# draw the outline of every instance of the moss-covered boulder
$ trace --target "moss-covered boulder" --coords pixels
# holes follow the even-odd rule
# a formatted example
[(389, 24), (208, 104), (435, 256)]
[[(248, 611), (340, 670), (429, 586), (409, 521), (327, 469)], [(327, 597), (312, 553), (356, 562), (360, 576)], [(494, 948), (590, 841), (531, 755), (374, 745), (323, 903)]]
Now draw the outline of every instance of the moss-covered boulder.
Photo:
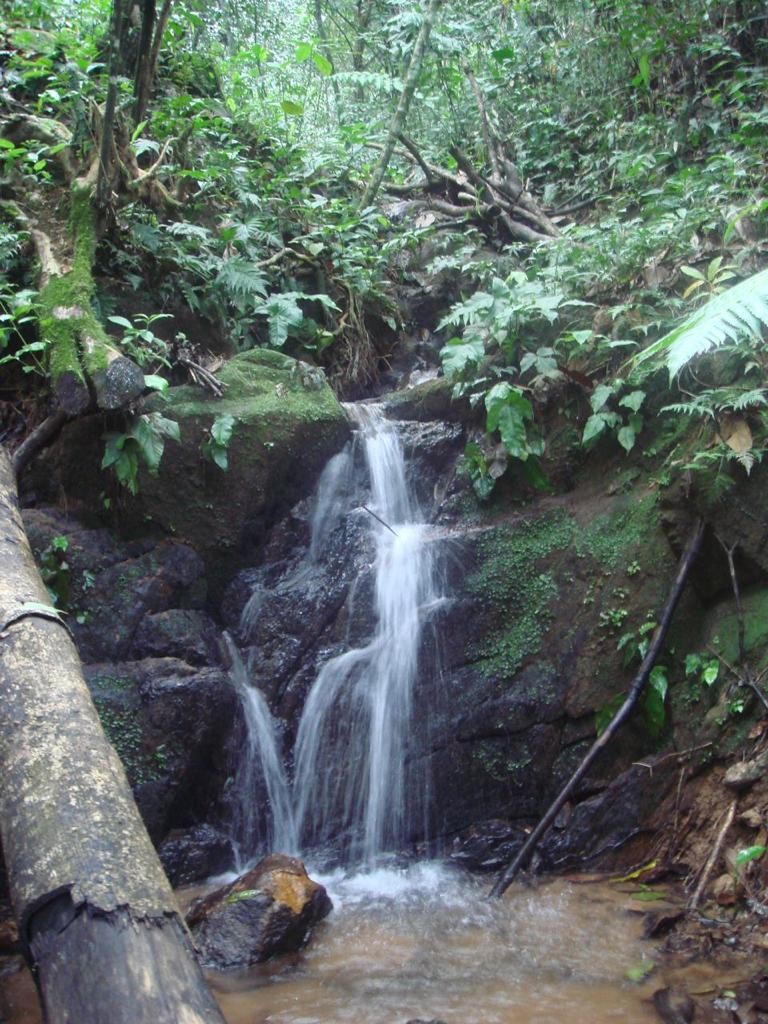
[[(194, 386), (173, 387), (161, 407), (163, 416), (178, 422), (181, 441), (167, 441), (158, 475), (141, 472), (139, 493), (127, 512), (135, 528), (152, 524), (191, 545), (205, 560), (209, 585), (216, 592), (240, 565), (252, 557), (275, 514), (311, 491), (326, 460), (341, 447), (350, 433), (346, 416), (320, 371), (272, 350), (253, 350), (231, 359), (218, 375), (227, 388), (220, 400)], [(227, 450), (228, 470), (223, 470), (203, 452), (215, 419), (229, 415), (235, 420)]]

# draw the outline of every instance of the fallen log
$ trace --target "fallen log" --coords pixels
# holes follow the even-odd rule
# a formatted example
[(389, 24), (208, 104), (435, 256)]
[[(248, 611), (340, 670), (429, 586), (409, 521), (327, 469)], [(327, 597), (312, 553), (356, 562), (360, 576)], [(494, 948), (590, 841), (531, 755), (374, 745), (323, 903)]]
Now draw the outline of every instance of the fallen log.
[(489, 894), (490, 898), (500, 898), (514, 879), (518, 871), (526, 865), (538, 844), (549, 829), (563, 806), (598, 755), (607, 745), (622, 724), (626, 721), (637, 702), (664, 643), (674, 612), (700, 548), (704, 531), (702, 520), (697, 520), (692, 530), (680, 560), (677, 573), (649, 647), (625, 700), (606, 728), (595, 741), (578, 767), (509, 865), (502, 871)]
[(10, 458), (0, 447), (0, 783), (0, 829), (10, 891), (22, 943), (36, 974), (48, 1024), (225, 1024), (200, 971), (187, 930), (140, 817), (118, 757), (106, 739), (83, 677), (77, 651), (39, 576), (22, 524)]

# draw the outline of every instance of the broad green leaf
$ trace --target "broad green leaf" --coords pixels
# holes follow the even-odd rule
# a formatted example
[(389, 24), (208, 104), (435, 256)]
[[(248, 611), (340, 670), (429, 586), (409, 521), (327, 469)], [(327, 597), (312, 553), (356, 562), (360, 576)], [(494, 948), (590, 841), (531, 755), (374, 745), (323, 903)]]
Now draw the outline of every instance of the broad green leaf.
[(664, 700), (668, 690), (668, 677), (666, 668), (662, 666), (655, 666), (651, 671), (649, 677), (649, 686)]
[(634, 446), (636, 439), (636, 434), (631, 426), (624, 426), (617, 432), (617, 439), (626, 452), (630, 452)]
[(752, 845), (739, 851), (734, 861), (734, 866), (738, 868), (762, 857), (767, 849), (765, 845)]
[(312, 54), (313, 48), (311, 44), (307, 42), (302, 42), (296, 45), (295, 56), (296, 61), (300, 63), (306, 61)]
[(656, 666), (651, 672), (649, 679), (649, 687), (646, 691), (643, 702), (643, 708), (647, 727), (652, 736), (660, 736), (666, 722), (665, 701), (668, 685), (666, 670), (661, 666)]
[(688, 266), (681, 266), (680, 269), (683, 274), (696, 280), (704, 284), (707, 280), (706, 276), (696, 268)]
[(700, 654), (696, 653), (690, 653), (686, 655), (684, 663), (685, 669), (685, 676), (688, 677), (691, 675), (695, 674), (702, 668), (702, 659)]
[(168, 380), (161, 376), (153, 374), (145, 374), (144, 379), (145, 386), (149, 389), (164, 393), (168, 390), (169, 386)]
[(125, 444), (126, 438), (123, 434), (110, 433), (105, 436), (106, 443), (105, 450), (101, 463), (101, 468), (105, 469), (115, 464), (121, 456), (123, 448)]
[(155, 429), (146, 416), (140, 416), (134, 423), (131, 429), (131, 435), (137, 444), (142, 457), (149, 471), (153, 476), (157, 473), (164, 449), (165, 439), (163, 434)]
[(225, 447), (213, 446), (211, 452), (211, 457), (214, 463), (222, 470), (226, 472), (229, 466), (228, 459), (228, 453)]
[(166, 437), (180, 442), (180, 428), (177, 421), (164, 417), (160, 412), (154, 412), (148, 415), (148, 419), (152, 427), (152, 429)]
[(590, 416), (585, 425), (584, 432), (582, 438), (582, 444), (586, 444), (598, 436), (608, 427), (615, 428), (622, 422), (617, 413), (603, 412), (599, 412)]
[(707, 686), (711, 686), (718, 678), (720, 665), (717, 661), (712, 661), (703, 668), (702, 675), (702, 680)]
[(329, 76), (333, 73), (333, 68), (330, 62), (321, 54), (315, 51), (312, 55), (312, 60), (315, 66), (322, 76)]
[(211, 436), (217, 445), (226, 447), (229, 443), (231, 439), (236, 418), (231, 415), (226, 414), (217, 417), (210, 429)]
[(304, 107), (300, 104), (290, 100), (282, 100), (280, 106), (284, 113), (289, 116), (301, 116), (304, 112)]
[(528, 457), (528, 452), (525, 421), (519, 410), (510, 405), (506, 405), (500, 411), (498, 416), (497, 425), (502, 442), (510, 455), (524, 462)]
[(268, 316), (269, 345), (278, 349), (283, 346), (289, 335), (291, 328), (300, 325), (304, 319), (304, 315), (297, 303), (293, 293), (280, 293), (270, 297), (264, 305), (263, 312)]
[(133, 323), (124, 317), (120, 316), (108, 316), (107, 320), (119, 326), (121, 326), (128, 330), (133, 331), (134, 327)]
[(630, 409), (637, 414), (647, 394), (641, 390), (636, 390), (627, 395), (623, 396), (619, 401), (619, 405)]
[(466, 342), (459, 338), (453, 338), (441, 349), (440, 354), (444, 373), (447, 378), (451, 379), (464, 373), (468, 368), (476, 366), (483, 358), (485, 353), (482, 341), (478, 340), (471, 340)]
[(596, 387), (590, 398), (590, 403), (592, 410), (596, 413), (602, 410), (608, 400), (612, 395), (614, 390), (613, 386), (602, 384)]

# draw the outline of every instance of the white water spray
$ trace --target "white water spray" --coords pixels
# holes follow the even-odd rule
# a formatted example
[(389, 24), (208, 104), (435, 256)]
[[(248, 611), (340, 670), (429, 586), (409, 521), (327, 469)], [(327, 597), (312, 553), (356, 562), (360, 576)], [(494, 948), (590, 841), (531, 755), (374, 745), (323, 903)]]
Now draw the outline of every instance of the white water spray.
[[(239, 697), (245, 718), (246, 740), (235, 781), (236, 805), (234, 811), (232, 832), (236, 871), (242, 872), (259, 849), (290, 854), (297, 852), (298, 844), (290, 792), (278, 744), (278, 731), (265, 699), (257, 687), (252, 685), (249, 672), (236, 645), (226, 632), (224, 639), (231, 663), (230, 676)], [(258, 782), (263, 785), (270, 811), (265, 821), (264, 808), (257, 799)]]
[(371, 484), (371, 509), (379, 518), (369, 522), (375, 541), (375, 632), (367, 644), (337, 656), (325, 664), (312, 687), (301, 718), (296, 744), (294, 789), (297, 828), (300, 842), (318, 846), (341, 834), (351, 857), (372, 864), (378, 854), (401, 845), (408, 839), (415, 800), (411, 798), (408, 774), (412, 701), (424, 617), (437, 602), (433, 546), (426, 541), (426, 527), (419, 523), (408, 491), (402, 447), (395, 427), (384, 419), (377, 405), (349, 407), (362, 441)]

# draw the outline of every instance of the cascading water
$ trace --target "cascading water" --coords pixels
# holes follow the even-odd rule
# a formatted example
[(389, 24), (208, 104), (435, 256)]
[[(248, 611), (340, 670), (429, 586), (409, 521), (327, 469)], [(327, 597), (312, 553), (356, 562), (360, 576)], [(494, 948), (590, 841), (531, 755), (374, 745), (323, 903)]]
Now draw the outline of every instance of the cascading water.
[[(298, 729), (294, 756), (293, 809), (291, 815), (271, 717), (261, 696), (245, 678), (238, 684), (248, 721), (250, 753), (241, 769), (238, 787), (244, 806), (253, 801), (253, 773), (263, 774), (272, 807), (272, 850), (318, 849), (333, 843), (349, 862), (373, 863), (378, 854), (401, 847), (415, 830), (423, 837), (426, 780), (410, 761), (412, 701), (424, 625), (431, 611), (440, 604), (434, 550), (408, 489), (403, 448), (396, 428), (375, 404), (347, 407), (356, 429), (355, 442), (328, 462), (318, 486), (307, 554), (278, 584), (281, 595), (301, 586), (322, 558), (329, 538), (344, 516), (364, 515), (374, 550), (373, 565), (365, 568), (373, 574), (373, 631), (363, 643), (331, 658), (322, 666), (305, 702)], [(260, 840), (257, 810), (251, 806), (242, 811), (240, 850), (254, 853)], [(258, 586), (244, 608), (240, 632), (249, 637), (268, 593)], [(355, 469), (363, 455), (366, 478), (360, 493), (355, 493)], [(263, 744), (269, 755), (259, 754)]]
[[(624, 981), (628, 967), (647, 961), (647, 942), (634, 935), (623, 908), (623, 893), (558, 882), (502, 901), (486, 901), (487, 880), (474, 880), (445, 864), (384, 862), (381, 854), (402, 849), (413, 836), (424, 837), (425, 827), (415, 795), (426, 791), (417, 771), (430, 740), (414, 736), (414, 719), (424, 720), (417, 680), (430, 692), (427, 626), (442, 602), (436, 554), (443, 546), (423, 522), (407, 487), (403, 452), (396, 426), (384, 420), (377, 406), (363, 405), (349, 410), (356, 427), (354, 442), (328, 463), (317, 489), (307, 545), (297, 551), (293, 541), (302, 524), (300, 509), (285, 538), (277, 538), (278, 557), (248, 577), (252, 592), (241, 617), (240, 635), (253, 643), (247, 668), (231, 640), (232, 676), (245, 708), (249, 736), (236, 787), (241, 799), (236, 828), (240, 865), (268, 850), (307, 854), (312, 875), (328, 887), (336, 908), (293, 972), (283, 963), (270, 985), (262, 974), (243, 984), (221, 986), (219, 996), (228, 1024), (249, 1024), (256, 1019), (288, 1024), (365, 1021), (378, 1024), (417, 1017), (469, 1024), (524, 1024), (564, 1017), (579, 1024), (652, 1024), (654, 1012)], [(278, 729), (253, 679), (261, 679), (280, 709), (297, 705), (315, 671), (303, 708), (295, 745), (293, 787), (288, 786), (279, 753)], [(272, 807), (266, 819), (265, 796)]]
[(357, 425), (370, 477), (372, 518), (375, 546), (375, 630), (368, 643), (331, 659), (324, 665), (311, 689), (301, 717), (296, 743), (294, 787), (298, 833), (302, 842), (321, 845), (339, 832), (345, 836), (349, 857), (371, 863), (383, 850), (397, 848), (409, 837), (409, 807), (416, 802), (407, 795), (418, 783), (407, 779), (412, 697), (425, 614), (438, 602), (433, 546), (426, 541), (426, 526), (418, 522), (408, 490), (402, 446), (395, 426), (385, 420), (379, 406), (365, 405), (349, 408)]
[[(226, 632), (224, 640), (230, 663), (230, 677), (239, 696), (245, 719), (246, 741), (241, 756), (234, 788), (236, 794), (231, 831), (236, 871), (243, 871), (258, 848), (293, 853), (297, 850), (297, 838), (290, 792), (281, 757), (274, 719), (261, 692), (251, 683), (250, 674), (234, 641)], [(257, 777), (263, 780), (269, 808), (266, 820), (262, 808), (254, 797), (254, 782)]]

